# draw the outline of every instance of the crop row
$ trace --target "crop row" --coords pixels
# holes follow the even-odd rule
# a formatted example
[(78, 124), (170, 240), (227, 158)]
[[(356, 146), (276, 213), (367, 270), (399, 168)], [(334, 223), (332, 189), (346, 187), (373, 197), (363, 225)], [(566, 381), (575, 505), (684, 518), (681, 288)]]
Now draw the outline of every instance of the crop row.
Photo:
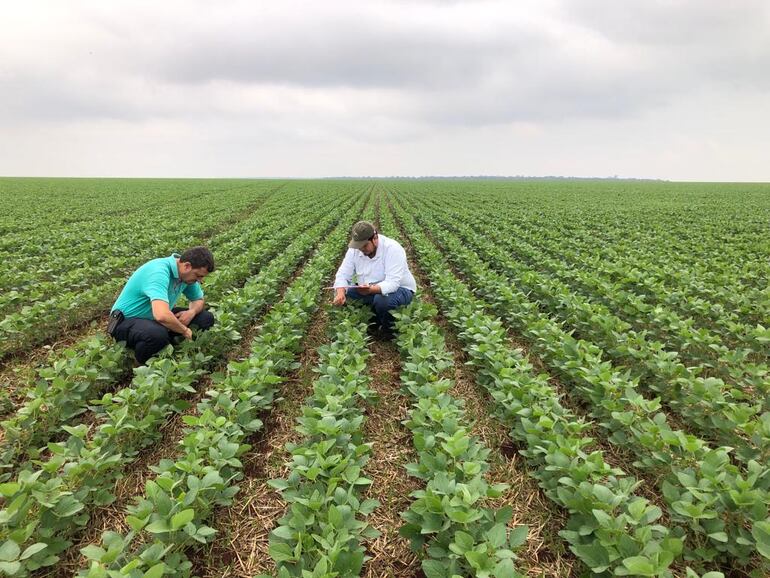
[(412, 400), (412, 405), (405, 425), (411, 430), (418, 455), (417, 463), (407, 465), (407, 472), (425, 482), (425, 487), (414, 492), (411, 507), (401, 515), (406, 522), (399, 532), (409, 539), (414, 550), (423, 557), (422, 568), (427, 578), (448, 578), (452, 576), (492, 576), (498, 578), (512, 578), (520, 575), (514, 568), (515, 551), (526, 539), (528, 528), (520, 525), (508, 535), (507, 526), (513, 513), (510, 506), (495, 510), (482, 506), (485, 500), (501, 497), (508, 484), (488, 484), (485, 477), (489, 467), (487, 460), (489, 449), (469, 432), (470, 424), (461, 401), (454, 398), (449, 392), (454, 383), (444, 375), (454, 366), (451, 353), (446, 348), (444, 339), (431, 319), (436, 313), (433, 307), (416, 301), (396, 315), (397, 341), (403, 357), (401, 379)]
[[(442, 578), (456, 575), (509, 577), (519, 576), (514, 566), (515, 550), (525, 542), (528, 531), (527, 526), (518, 526), (508, 534), (506, 527), (513, 515), (510, 507), (493, 510), (484, 506), (485, 500), (497, 498), (509, 487), (505, 484), (489, 485), (486, 480), (489, 451), (478, 438), (470, 435), (471, 424), (462, 402), (449, 393), (454, 384), (449, 376), (454, 366), (453, 357), (433, 320), (436, 314), (436, 307), (421, 302), (418, 298), (413, 304), (395, 313), (398, 345), (402, 358), (401, 385), (413, 401), (408, 418), (404, 423), (412, 431), (418, 462), (406, 466), (408, 473), (426, 482), (426, 487), (413, 493), (414, 502), (402, 516), (406, 522), (399, 532), (409, 539), (413, 549), (423, 557), (422, 569), (430, 578)], [(390, 211), (379, 210), (380, 227), (399, 240), (400, 235)], [(380, 194), (378, 200), (381, 210), (384, 198)]]
[(671, 576), (669, 565), (682, 554), (682, 539), (659, 521), (662, 513), (658, 508), (636, 493), (640, 483), (619, 469), (609, 466), (600, 450), (588, 451), (594, 440), (585, 434), (591, 426), (573, 414), (559, 402), (559, 395), (548, 382), (548, 375), (536, 374), (530, 362), (521, 352), (508, 348), (506, 334), (501, 322), (485, 313), (483, 303), (476, 299), (466, 287), (453, 276), (446, 260), (423, 234), (414, 219), (401, 208), (397, 208), (397, 216), (405, 230), (446, 316), (458, 333), (482, 384), (493, 398), (495, 415), (510, 428), (512, 438), (527, 445), (523, 452), (547, 497), (571, 513), (567, 527), (561, 534), (570, 545), (570, 549), (596, 574), (610, 570), (616, 575)]
[(513, 209), (502, 214), (526, 213), (526, 218), (517, 221), (537, 239), (571, 239), (568, 248), (583, 249), (611, 261), (617, 258), (626, 263), (635, 262), (641, 271), (650, 270), (651, 278), (660, 278), (673, 289), (685, 289), (689, 286), (705, 291), (703, 296), (711, 302), (719, 302), (723, 296), (730, 304), (730, 294), (719, 290), (726, 289), (742, 296), (757, 288), (766, 289), (769, 269), (766, 259), (768, 244), (760, 237), (766, 226), (766, 216), (749, 204), (735, 203), (736, 196), (728, 193), (729, 203), (718, 205), (711, 194), (702, 199), (706, 203), (688, 202), (672, 206), (648, 196), (651, 188), (646, 185), (636, 199), (624, 194), (619, 200), (604, 197), (593, 203), (586, 203), (588, 195), (576, 195), (567, 210), (544, 210), (545, 204), (541, 202), (524, 208), (518, 199), (509, 195), (481, 195), (474, 207), (481, 205), (486, 200), (489, 207)]
[(286, 449), (292, 456), (288, 477), (269, 481), (270, 485), (279, 491), (287, 506), (286, 511), (269, 535), (269, 553), (277, 565), (277, 577), (308, 576), (315, 578), (347, 578), (359, 575), (366, 559), (361, 541), (365, 538), (375, 538), (380, 534), (362, 519), (379, 505), (376, 500), (361, 500), (361, 492), (372, 482), (362, 474), (371, 450), (371, 444), (364, 441), (362, 431), (364, 416), (361, 405), (371, 400), (375, 394), (369, 387), (369, 377), (364, 374), (370, 353), (366, 347), (366, 327), (371, 314), (367, 309), (352, 306), (332, 312), (333, 341), (319, 348), (318, 377), (314, 382), (312, 395), (303, 404), (296, 428), (302, 438), (300, 442), (287, 444)]
[[(540, 269), (545, 269), (611, 308), (628, 323), (661, 341), (669, 348), (678, 350), (682, 358), (725, 380), (749, 387), (761, 387), (766, 381), (770, 371), (764, 362), (768, 357), (767, 344), (770, 340), (770, 332), (762, 326), (752, 326), (731, 322), (732, 342), (723, 340), (721, 335), (697, 324), (693, 318), (683, 317), (656, 301), (651, 294), (639, 294), (629, 291), (605, 279), (604, 264), (596, 255), (587, 254), (583, 260), (572, 264), (566, 264), (563, 255), (569, 254), (570, 249), (557, 240), (547, 242), (541, 239), (534, 245), (524, 239), (535, 239), (541, 236), (542, 230), (529, 237), (520, 225), (495, 216), (487, 215), (482, 218), (472, 217), (470, 221), (481, 226), (491, 240), (510, 251), (514, 256)], [(451, 220), (457, 219), (456, 210)]]
[[(526, 239), (535, 246), (535, 250), (575, 262), (590, 260), (597, 269), (611, 275), (605, 282), (619, 290), (634, 290), (649, 297), (653, 294), (674, 305), (676, 299), (692, 315), (728, 326), (729, 321), (739, 319), (748, 324), (765, 323), (770, 309), (770, 291), (768, 287), (767, 244), (761, 242), (761, 232), (764, 227), (761, 212), (747, 213), (737, 203), (727, 207), (714, 205), (712, 196), (700, 209), (691, 208), (681, 215), (683, 205), (667, 206), (665, 201), (650, 194), (650, 187), (636, 197), (621, 195), (621, 202), (597, 192), (596, 198), (591, 198), (593, 191), (584, 190), (572, 195), (566, 209), (553, 202), (559, 188), (551, 185), (548, 198), (533, 195), (529, 205), (521, 201), (521, 196), (487, 191), (480, 187), (473, 191), (474, 203), (468, 204), (468, 190), (453, 195), (442, 189), (441, 202), (463, 211), (464, 218), (476, 219), (480, 213), (486, 214), (518, 238)], [(649, 291), (662, 284), (667, 288), (667, 292)], [(725, 214), (737, 213), (726, 221)]]
[[(665, 304), (665, 299), (654, 292), (644, 293), (631, 291), (605, 279), (603, 263), (592, 256), (568, 265), (561, 259), (546, 256), (545, 250), (517, 241), (514, 251), (517, 256), (531, 263), (536, 263), (560, 277), (568, 280), (583, 291), (616, 310), (618, 315), (639, 329), (649, 332), (672, 348), (678, 349), (683, 357), (707, 369), (715, 375), (750, 387), (763, 382), (770, 372), (765, 362), (768, 358), (767, 345), (770, 340), (770, 331), (762, 325), (751, 326), (747, 324), (729, 320), (726, 314), (723, 318), (730, 329), (712, 330), (708, 324), (698, 323), (694, 317), (680, 315)], [(662, 296), (672, 294), (661, 289)]]
[(251, 447), (244, 441), (264, 426), (259, 416), (272, 407), (278, 387), (287, 372), (297, 366), (295, 360), (311, 315), (315, 309), (322, 282), (331, 273), (333, 262), (348, 233), (349, 218), (345, 217), (287, 290), (282, 300), (266, 315), (250, 348), (250, 354), (245, 360), (229, 362), (226, 373), (215, 374), (204, 400), (198, 404), (197, 414), (183, 417), (186, 427), (180, 445), (183, 454), (177, 460), (163, 460), (154, 469), (158, 476), (146, 482), (145, 492), (127, 511), (126, 522), (131, 530), (123, 535), (110, 531), (104, 533), (101, 546), (91, 545), (81, 550), (92, 562), (78, 575), (89, 578), (160, 576), (164, 575), (189, 576), (191, 565), (184, 555), (185, 548), (196, 543), (206, 543), (216, 538), (215, 530), (209, 526), (215, 507), (229, 506), (238, 489), (237, 482), (242, 475), (241, 456)]
[[(718, 244), (696, 256), (688, 249), (702, 242), (702, 234), (684, 243), (667, 241), (658, 227), (643, 238), (624, 238), (628, 229), (609, 226), (616, 234), (603, 242), (598, 253), (593, 245), (597, 239), (590, 228), (579, 228), (566, 233), (572, 241), (569, 247), (563, 247), (562, 256), (577, 262), (589, 258), (600, 263), (608, 280), (622, 288), (649, 295), (687, 315), (691, 315), (730, 333), (736, 332), (731, 326), (743, 319), (749, 323), (758, 321), (756, 312), (770, 305), (763, 276), (741, 280), (741, 276), (746, 273), (746, 261), (752, 256), (748, 253), (757, 246), (756, 242), (737, 245), (733, 241), (727, 246), (717, 233)], [(554, 241), (555, 237), (546, 227), (538, 226), (530, 238)], [(719, 256), (719, 261), (708, 260), (709, 254)], [(761, 263), (761, 257), (755, 258), (755, 263)]]
[[(574, 386), (573, 390), (589, 401), (602, 427), (608, 430), (610, 442), (626, 447), (638, 457), (636, 465), (662, 475), (661, 491), (668, 507), (668, 516), (687, 533), (687, 555), (707, 561), (724, 555), (737, 564), (751, 563), (754, 553), (768, 554), (770, 521), (768, 514), (770, 476), (766, 475), (766, 466), (750, 460), (745, 471), (735, 466), (729, 460), (729, 448), (710, 448), (704, 441), (670, 426), (658, 399), (647, 400), (638, 393), (635, 380), (620, 372), (602, 358), (602, 351), (592, 343), (575, 339), (552, 320), (541, 314), (520, 289), (486, 267), (472, 251), (446, 234), (444, 240), (452, 261), (473, 281), (475, 291), (491, 303), (497, 312), (529, 341), (532, 347), (549, 365)], [(419, 221), (424, 225), (437, 226), (422, 214)]]
[(131, 463), (139, 449), (158, 439), (158, 427), (171, 412), (185, 410), (188, 404), (179, 398), (185, 392), (194, 392), (192, 384), (210, 367), (221, 359), (239, 337), (238, 331), (249, 324), (265, 306), (274, 299), (284, 279), (298, 264), (320, 236), (331, 228), (333, 217), (306, 229), (275, 259), (239, 291), (227, 295), (217, 313), (217, 324), (210, 330), (199, 335), (195, 341), (182, 342), (178, 359), (160, 355), (145, 367), (137, 368), (132, 385), (115, 394), (106, 394), (100, 401), (102, 414), (100, 422), (92, 433), (86, 425), (63, 428), (71, 435), (68, 440), (47, 446), (53, 457), (40, 463), (40, 469), (22, 471), (15, 481), (0, 485), (0, 493), (6, 497), (6, 506), (0, 513), (0, 538), (14, 550), (31, 542), (32, 554), (27, 549), (6, 563), (16, 566), (10, 575), (23, 576), (39, 567), (54, 564), (60, 552), (69, 546), (69, 537), (86, 524), (90, 507), (107, 504), (114, 499), (110, 489), (126, 464)]
[(736, 457), (744, 462), (752, 459), (765, 464), (770, 457), (770, 416), (768, 402), (767, 390), (763, 389), (755, 396), (728, 385), (720, 378), (698, 376), (699, 368), (686, 367), (676, 351), (665, 350), (660, 342), (651, 343), (645, 334), (636, 332), (601, 304), (596, 304), (573, 293), (569, 286), (522, 264), (496, 243), (480, 234), (488, 232), (486, 228), (474, 228), (449, 219), (440, 218), (442, 226), (457, 233), (461, 242), (474, 250), (492, 268), (505, 274), (508, 280), (539, 301), (541, 308), (575, 329), (578, 335), (594, 342), (620, 367), (628, 368), (646, 389), (653, 391), (698, 431), (722, 444), (736, 448)]

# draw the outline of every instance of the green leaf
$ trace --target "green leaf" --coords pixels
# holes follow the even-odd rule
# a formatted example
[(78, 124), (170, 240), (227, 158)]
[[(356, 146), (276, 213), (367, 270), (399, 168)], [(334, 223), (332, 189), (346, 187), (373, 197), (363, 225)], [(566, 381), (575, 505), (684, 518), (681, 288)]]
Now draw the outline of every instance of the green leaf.
[(623, 566), (628, 570), (631, 575), (646, 576), (655, 576), (657, 573), (655, 566), (649, 559), (643, 556), (633, 556), (635, 557), (630, 557), (623, 560)]
[(340, 510), (335, 505), (331, 505), (328, 512), (328, 518), (331, 525), (336, 528), (341, 528), (343, 524), (343, 516)]
[[(128, 575), (130, 571), (136, 568), (141, 565), (142, 561), (138, 558), (134, 558), (132, 561), (120, 568), (120, 573), (123, 575)], [(91, 578), (89, 573), (87, 578)]]
[(1, 571), (10, 576), (12, 576), (18, 572), (21, 568), (21, 564), (16, 561), (12, 562), (0, 561), (0, 571)]
[(102, 548), (94, 544), (91, 544), (81, 549), (80, 551), (84, 556), (90, 560), (101, 561), (102, 557), (106, 554), (106, 551)]
[(142, 578), (160, 578), (164, 575), (166, 568), (165, 563), (161, 562), (152, 567), (144, 573)]
[(200, 419), (198, 416), (190, 415), (185, 415), (181, 417), (183, 424), (190, 426), (194, 426), (198, 424)]
[(196, 534), (199, 536), (206, 537), (214, 535), (218, 532), (216, 529), (208, 526), (202, 525), (197, 528)]
[(360, 503), (359, 512), (364, 515), (367, 515), (373, 512), (380, 504), (377, 500), (371, 499), (367, 499)]
[(288, 482), (283, 479), (274, 479), (268, 481), (268, 485), (272, 487), (277, 490), (282, 491), (288, 488), (289, 486)]
[(5, 497), (10, 497), (17, 493), (21, 486), (20, 484), (11, 482), (7, 482), (9, 483), (4, 483), (0, 484), (0, 494)]
[(426, 577), (427, 578), (448, 578), (448, 574), (446, 568), (439, 560), (427, 559), (422, 561), (422, 569)]
[(529, 529), (527, 525), (520, 525), (511, 531), (509, 541), (509, 545), (510, 549), (515, 550), (526, 542), (528, 535)]
[(472, 535), (461, 531), (455, 532), (454, 540), (456, 544), (459, 548), (458, 554), (462, 554), (467, 551), (472, 549), (474, 547), (475, 543), (474, 539)]
[(756, 542), (757, 550), (766, 558), (770, 558), (770, 519), (766, 519), (768, 520), (755, 522), (752, 528), (752, 535)]
[(601, 545), (597, 543), (589, 544), (571, 546), (570, 549), (595, 573), (600, 573), (607, 569), (610, 563), (609, 556), (606, 549)]
[(140, 531), (146, 525), (146, 520), (144, 519), (133, 516), (127, 516), (126, 519), (127, 524), (135, 531)]
[(67, 518), (73, 516), (84, 508), (84, 504), (71, 496), (65, 496), (57, 505), (52, 512), (62, 518)]
[(293, 531), (290, 527), (286, 525), (282, 525), (274, 529), (272, 532), (273, 535), (279, 538), (287, 540), (292, 540), (294, 535)]
[(513, 511), (512, 507), (509, 505), (497, 510), (494, 514), (494, 518), (496, 523), (501, 523), (506, 524), (512, 517)]
[(0, 548), (0, 561), (6, 561), (11, 562), (16, 560), (19, 556), (21, 550), (18, 544), (11, 540), (7, 540)]
[(726, 543), (728, 542), (728, 537), (726, 533), (724, 532), (717, 532), (713, 533), (707, 535), (714, 540), (719, 542)]
[(174, 480), (168, 477), (160, 476), (155, 479), (155, 482), (159, 487), (167, 492), (169, 492), (173, 489), (174, 485)]
[(494, 576), (497, 578), (510, 578), (517, 575), (515, 569), (512, 559), (502, 559), (496, 566), (494, 572)]
[(163, 533), (171, 531), (170, 527), (167, 520), (160, 519), (146, 526), (145, 530), (150, 533), (157, 534)]
[(269, 555), (277, 562), (295, 561), (295, 558), (293, 550), (287, 543), (274, 543), (269, 545)]
[(503, 524), (496, 524), (486, 532), (486, 538), (495, 549), (502, 547), (505, 543), (506, 537), (506, 526)]
[(47, 543), (38, 542), (26, 548), (19, 558), (20, 560), (24, 560), (43, 550), (47, 548)]
[(187, 509), (178, 513), (173, 516), (171, 522), (171, 526), (173, 530), (177, 530), (183, 527), (189, 523), (194, 519), (195, 513), (194, 509)]
[(477, 570), (477, 575), (479, 575), (481, 571), (486, 570), (491, 570), (492, 568), (488, 566), (490, 561), (488, 555), (484, 552), (470, 551), (465, 552), (465, 557), (474, 569)]

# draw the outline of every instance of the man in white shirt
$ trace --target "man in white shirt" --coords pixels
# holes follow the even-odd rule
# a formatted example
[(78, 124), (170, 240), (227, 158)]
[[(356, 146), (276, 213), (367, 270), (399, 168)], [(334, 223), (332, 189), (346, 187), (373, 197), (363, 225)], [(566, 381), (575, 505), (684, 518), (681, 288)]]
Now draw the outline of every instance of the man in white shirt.
[[(410, 303), (416, 290), (416, 282), (408, 267), (405, 250), (398, 242), (378, 233), (372, 223), (367, 221), (360, 221), (354, 225), (348, 250), (341, 265), (337, 271), (334, 284), (335, 294), (333, 303), (337, 306), (344, 305), (347, 299), (361, 300), (372, 307), (382, 339), (392, 339), (394, 320), (390, 312), (396, 308)], [(356, 285), (351, 285), (354, 275), (356, 279)]]

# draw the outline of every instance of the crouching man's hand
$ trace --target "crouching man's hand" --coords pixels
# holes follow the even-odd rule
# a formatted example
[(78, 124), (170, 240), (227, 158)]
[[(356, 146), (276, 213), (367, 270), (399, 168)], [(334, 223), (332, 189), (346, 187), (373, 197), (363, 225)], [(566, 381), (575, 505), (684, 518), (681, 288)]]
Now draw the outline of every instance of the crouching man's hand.
[(196, 313), (190, 310), (186, 310), (175, 313), (176, 318), (185, 326), (189, 326), (192, 321), (195, 317)]
[(345, 304), (346, 300), (346, 290), (343, 288), (336, 288), (333, 303), (334, 306), (341, 306)]
[(362, 295), (373, 295), (381, 293), (379, 285), (363, 285), (356, 288), (357, 292)]

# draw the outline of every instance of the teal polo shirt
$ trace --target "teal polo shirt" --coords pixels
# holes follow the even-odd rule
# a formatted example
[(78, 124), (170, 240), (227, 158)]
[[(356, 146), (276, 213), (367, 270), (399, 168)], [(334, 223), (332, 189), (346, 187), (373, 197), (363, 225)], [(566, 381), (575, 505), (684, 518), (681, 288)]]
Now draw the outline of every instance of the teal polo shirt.
[(121, 310), (126, 318), (138, 318), (153, 319), (151, 301), (156, 300), (166, 301), (172, 309), (182, 292), (191, 301), (202, 299), (204, 295), (202, 288), (199, 282), (188, 284), (180, 280), (176, 259), (179, 255), (174, 253), (169, 257), (153, 259), (142, 265), (131, 275), (111, 310)]

